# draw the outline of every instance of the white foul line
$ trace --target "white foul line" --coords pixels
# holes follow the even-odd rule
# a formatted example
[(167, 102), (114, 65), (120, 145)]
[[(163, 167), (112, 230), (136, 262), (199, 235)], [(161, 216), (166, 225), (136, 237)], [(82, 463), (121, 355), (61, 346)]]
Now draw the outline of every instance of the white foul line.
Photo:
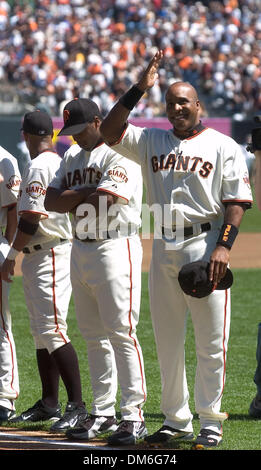
[[(96, 446), (89, 444), (85, 443), (71, 442), (63, 441), (51, 440), (43, 438), (37, 437), (33, 437), (17, 435), (13, 433), (6, 433), (0, 432), (0, 438), (2, 437), (6, 437), (11, 438), (17, 440), (31, 442), (37, 442), (45, 444), (58, 445), (63, 446), (67, 446), (83, 448), (89, 448), (95, 450), (120, 450), (117, 448), (115, 448), (103, 446)], [(1, 448), (1, 443), (0, 446)]]

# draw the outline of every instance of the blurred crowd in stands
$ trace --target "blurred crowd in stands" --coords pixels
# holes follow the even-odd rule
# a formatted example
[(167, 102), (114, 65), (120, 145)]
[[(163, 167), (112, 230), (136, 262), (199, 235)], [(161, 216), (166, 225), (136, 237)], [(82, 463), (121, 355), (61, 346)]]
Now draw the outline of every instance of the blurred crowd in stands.
[(53, 115), (59, 116), (65, 102), (77, 96), (93, 98), (105, 113), (125, 90), (137, 80), (141, 71), (158, 49), (163, 49), (165, 55), (160, 68), (158, 83), (133, 111), (131, 116), (151, 118), (165, 115), (164, 102), (165, 92), (170, 83), (179, 80), (189, 81), (197, 88), (204, 107), (204, 114), (210, 116), (233, 116), (240, 119), (251, 114), (261, 112), (261, 0), (186, 1), (164, 0), (16, 0), (8, 1), (0, 0), (0, 85), (7, 84), (14, 89), (19, 101), (44, 107)]

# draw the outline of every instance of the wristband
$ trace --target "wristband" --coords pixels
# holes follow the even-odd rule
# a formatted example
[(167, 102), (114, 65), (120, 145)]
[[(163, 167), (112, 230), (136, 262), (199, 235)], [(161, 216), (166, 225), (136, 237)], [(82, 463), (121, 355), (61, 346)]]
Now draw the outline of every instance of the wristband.
[(123, 95), (123, 96), (120, 97), (119, 102), (130, 111), (134, 108), (141, 98), (143, 96), (144, 92), (143, 92), (135, 85)]
[(34, 224), (28, 221), (21, 217), (18, 224), (18, 229), (22, 232), (26, 233), (27, 235), (31, 235), (33, 236), (37, 231), (39, 224), (40, 223)]
[(217, 244), (221, 245), (229, 249), (231, 249), (232, 246), (235, 240), (238, 233), (238, 228), (235, 226), (231, 224), (224, 224), (221, 228), (220, 234), (217, 241)]
[(7, 256), (8, 261), (9, 260), (13, 260), (11, 261), (15, 260), (15, 259), (19, 254), (20, 252), (14, 248), (12, 247), (11, 247)]

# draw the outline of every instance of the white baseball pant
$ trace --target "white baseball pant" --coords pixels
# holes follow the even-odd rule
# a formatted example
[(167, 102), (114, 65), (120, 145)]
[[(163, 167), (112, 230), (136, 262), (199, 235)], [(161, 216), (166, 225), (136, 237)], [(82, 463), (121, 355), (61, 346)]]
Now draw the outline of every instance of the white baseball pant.
[(73, 241), (71, 264), (71, 277), (77, 318), (80, 330), (87, 343), (89, 366), (94, 399), (91, 413), (100, 416), (111, 416), (115, 415), (116, 394), (118, 385), (117, 375), (121, 390), (121, 402), (120, 406), (122, 419), (137, 421), (143, 421), (142, 406), (146, 399), (146, 386), (142, 351), (136, 333), (140, 309), (142, 246), (138, 235), (130, 237), (98, 242), (82, 242), (77, 240)]
[(201, 428), (210, 427), (219, 431), (225, 416), (220, 412), (221, 400), (225, 381), (227, 345), (228, 341), (230, 324), (230, 290), (216, 290), (209, 296), (200, 299), (185, 295), (178, 284), (178, 273), (183, 265), (200, 259), (208, 261), (218, 238), (218, 230), (212, 230), (198, 236), (186, 239), (182, 249), (173, 250), (174, 244), (166, 243), (162, 239), (154, 240), (150, 276), (150, 305), (160, 367), (162, 384), (162, 397), (161, 408), (166, 418), (164, 424), (188, 432), (192, 432), (192, 414), (189, 407), (189, 394), (185, 366), (185, 351), (186, 321), (189, 310), (191, 315), (195, 336), (197, 363), (194, 393), (196, 411), (199, 415)]
[[(9, 307), (9, 298), (10, 284), (0, 280), (0, 303), (1, 301), (0, 310), (0, 405), (1, 405), (9, 409), (15, 409), (14, 400), (19, 396), (19, 381), (15, 343), (12, 331), (12, 324), (11, 315)], [(0, 263), (2, 264), (9, 251), (10, 247), (6, 239), (1, 234), (0, 239)]]
[(47, 349), (50, 354), (57, 349), (70, 341), (67, 335), (67, 317), (69, 304), (71, 296), (70, 267), (71, 243), (56, 244), (53, 248), (42, 249), (25, 255), (22, 263), (23, 281), (25, 298), (29, 313), (31, 329), (35, 344), (36, 349)]

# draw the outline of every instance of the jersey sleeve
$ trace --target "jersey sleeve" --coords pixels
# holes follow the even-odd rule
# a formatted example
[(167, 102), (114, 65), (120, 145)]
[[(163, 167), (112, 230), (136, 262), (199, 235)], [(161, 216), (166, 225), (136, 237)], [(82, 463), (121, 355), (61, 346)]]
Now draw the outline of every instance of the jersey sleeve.
[(21, 195), (19, 203), (19, 207), (18, 214), (21, 215), (28, 212), (37, 214), (41, 215), (41, 218), (48, 218), (48, 213), (44, 206), (44, 202), (46, 193), (48, 177), (45, 170), (30, 166), (23, 172), (23, 178)]
[(21, 180), (20, 172), (16, 160), (12, 160), (8, 158), (4, 158), (1, 163), (1, 181), (0, 183), (1, 201), (2, 208), (11, 206), (17, 203), (17, 199), (18, 199)]
[(119, 140), (113, 144), (112, 149), (127, 158), (134, 161), (139, 164), (143, 163), (146, 157), (146, 147), (147, 133), (147, 129), (135, 126), (129, 123), (123, 132)]
[(139, 178), (140, 169), (140, 165), (139, 165), (120, 157), (121, 158), (114, 159), (107, 167), (97, 187), (97, 191), (103, 191), (111, 194), (118, 197), (118, 203), (127, 204), (132, 196), (136, 186), (137, 178)]
[(229, 156), (225, 158), (224, 165), (223, 175), (222, 194), (222, 203), (234, 202), (238, 202), (245, 203), (251, 206), (253, 202), (252, 192), (249, 179), (249, 175), (244, 155), (239, 145), (236, 144), (232, 150)]
[(50, 181), (49, 186), (56, 189), (64, 189), (64, 188), (66, 184), (66, 159), (64, 155), (63, 159), (61, 159), (60, 165), (55, 174), (52, 180)]

